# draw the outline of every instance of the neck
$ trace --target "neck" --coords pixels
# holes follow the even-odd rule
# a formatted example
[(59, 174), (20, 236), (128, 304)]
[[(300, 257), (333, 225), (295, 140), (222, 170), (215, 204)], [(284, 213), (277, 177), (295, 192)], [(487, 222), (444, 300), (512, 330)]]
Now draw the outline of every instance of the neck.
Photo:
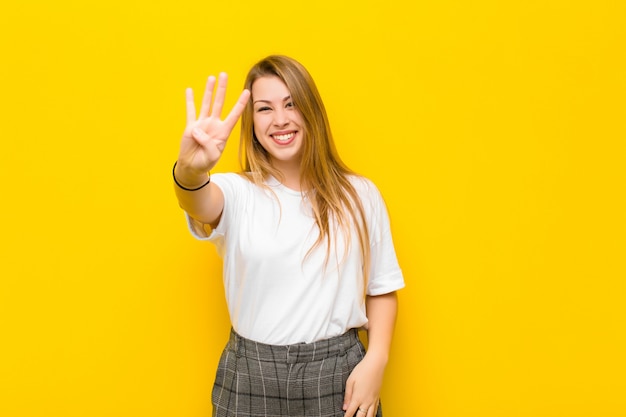
[(300, 168), (299, 164), (289, 163), (281, 163), (281, 161), (273, 161), (273, 165), (282, 175), (281, 181), (283, 185), (289, 188), (297, 191), (301, 191), (300, 174)]

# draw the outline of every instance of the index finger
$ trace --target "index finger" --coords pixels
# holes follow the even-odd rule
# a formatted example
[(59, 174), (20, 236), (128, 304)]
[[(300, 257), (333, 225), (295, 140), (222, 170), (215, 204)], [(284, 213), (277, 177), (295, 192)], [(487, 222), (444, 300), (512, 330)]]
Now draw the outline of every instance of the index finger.
[(196, 112), (195, 108), (193, 92), (192, 88), (187, 88), (186, 91), (186, 106), (187, 124), (189, 125), (194, 122), (195, 122), (196, 118)]
[(224, 124), (225, 123), (232, 129), (243, 112), (250, 97), (250, 90), (244, 89), (240, 95), (238, 100), (231, 110), (228, 115), (224, 120)]

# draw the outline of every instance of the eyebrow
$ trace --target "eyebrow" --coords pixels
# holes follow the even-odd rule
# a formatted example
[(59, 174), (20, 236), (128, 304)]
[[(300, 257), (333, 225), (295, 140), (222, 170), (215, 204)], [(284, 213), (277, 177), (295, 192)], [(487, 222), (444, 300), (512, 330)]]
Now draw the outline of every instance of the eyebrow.
[[(267, 103), (271, 103), (271, 101), (269, 100), (263, 100), (259, 99), (254, 101), (253, 104), (256, 104), (258, 102)], [(292, 98), (291, 97), (290, 95), (285, 97), (282, 100), (283, 102), (288, 100)]]

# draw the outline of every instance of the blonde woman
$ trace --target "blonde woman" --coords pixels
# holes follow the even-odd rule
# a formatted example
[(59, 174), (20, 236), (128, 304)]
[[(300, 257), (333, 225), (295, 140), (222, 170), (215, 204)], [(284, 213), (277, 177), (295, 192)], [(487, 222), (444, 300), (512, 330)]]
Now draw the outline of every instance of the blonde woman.
[[(397, 291), (405, 285), (391, 238), (388, 216), (383, 199), (373, 183), (349, 170), (337, 155), (323, 102), (309, 73), (299, 62), (284, 56), (270, 56), (255, 64), (247, 76), (244, 90), (225, 120), (221, 118), (227, 83), (226, 73), (208, 79), (200, 111), (197, 116), (191, 90), (187, 90), (187, 124), (173, 171), (176, 195), (195, 237), (213, 242), (223, 260), (224, 286), (232, 326), (231, 335), (220, 359), (212, 394), (213, 416), (310, 416), (327, 417), (350, 416), (367, 417), (382, 416), (379, 395), (388, 358), (397, 311)], [(209, 174), (219, 161), (231, 131), (241, 116), (240, 152), (242, 173)], [(358, 337), (358, 329), (366, 329), (368, 340), (367, 353)]]

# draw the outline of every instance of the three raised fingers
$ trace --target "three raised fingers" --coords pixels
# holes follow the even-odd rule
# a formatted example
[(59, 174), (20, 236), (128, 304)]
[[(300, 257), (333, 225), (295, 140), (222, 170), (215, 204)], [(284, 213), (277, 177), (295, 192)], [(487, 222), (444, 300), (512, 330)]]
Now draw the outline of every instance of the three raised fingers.
[[(215, 76), (210, 76), (207, 81), (204, 93), (201, 108), (197, 119), (202, 119), (210, 117), (215, 117), (220, 118), (225, 99), (227, 82), (227, 75), (224, 73), (220, 73), (214, 100), (212, 101), (216, 80)], [(244, 90), (241, 94), (238, 100), (224, 121), (227, 126), (233, 127), (245, 108), (247, 102), (250, 96), (249, 90)], [(196, 121), (196, 115), (193, 92), (191, 88), (186, 88), (186, 103), (187, 123), (188, 125)]]

